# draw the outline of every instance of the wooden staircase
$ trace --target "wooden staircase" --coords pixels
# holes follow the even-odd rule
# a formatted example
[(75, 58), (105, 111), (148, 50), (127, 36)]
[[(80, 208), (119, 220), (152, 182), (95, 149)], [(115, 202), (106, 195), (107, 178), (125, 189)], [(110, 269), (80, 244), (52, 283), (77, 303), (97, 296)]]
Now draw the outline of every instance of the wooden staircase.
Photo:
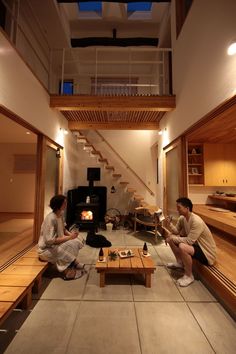
[[(106, 157), (104, 157), (100, 151), (97, 151), (93, 144), (90, 142), (86, 136), (79, 134), (78, 136), (76, 133), (77, 142), (84, 145), (84, 149), (90, 149), (90, 154), (98, 157), (98, 162), (102, 164), (104, 164), (104, 168), (109, 171), (113, 171), (111, 177), (117, 180), (122, 178), (122, 174), (115, 171), (115, 167), (111, 165)], [(134, 201), (138, 203), (138, 205), (143, 206), (145, 206), (149, 204), (144, 201), (144, 197), (135, 193), (137, 192), (135, 188), (130, 187), (126, 187), (130, 184), (129, 183), (128, 181), (121, 181), (123, 180), (119, 181), (119, 184), (124, 187), (126, 192), (130, 194)]]

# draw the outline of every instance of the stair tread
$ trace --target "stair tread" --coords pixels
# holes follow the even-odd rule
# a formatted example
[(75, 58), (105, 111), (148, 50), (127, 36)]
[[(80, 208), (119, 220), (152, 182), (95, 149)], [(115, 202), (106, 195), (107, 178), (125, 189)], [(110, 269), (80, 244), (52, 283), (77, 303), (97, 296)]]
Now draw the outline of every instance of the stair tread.
[(129, 184), (129, 182), (123, 181), (121, 181), (120, 184)]
[(97, 160), (100, 162), (104, 162), (108, 163), (108, 160), (105, 158), (101, 158)]
[(123, 175), (119, 174), (114, 174), (111, 176), (116, 177), (121, 177)]
[(114, 171), (114, 166), (107, 165), (105, 168), (108, 169), (113, 169)]
[(136, 189), (132, 188), (127, 188), (127, 192), (133, 193), (136, 192)]

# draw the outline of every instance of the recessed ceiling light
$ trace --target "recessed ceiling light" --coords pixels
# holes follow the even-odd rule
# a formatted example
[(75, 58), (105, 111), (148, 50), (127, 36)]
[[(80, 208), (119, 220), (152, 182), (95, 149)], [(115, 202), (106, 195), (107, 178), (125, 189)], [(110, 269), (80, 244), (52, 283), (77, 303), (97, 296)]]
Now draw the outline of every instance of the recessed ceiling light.
[(28, 131), (25, 133), (28, 135), (32, 134)]
[(229, 46), (227, 50), (228, 55), (232, 55), (236, 54), (236, 40), (234, 40)]

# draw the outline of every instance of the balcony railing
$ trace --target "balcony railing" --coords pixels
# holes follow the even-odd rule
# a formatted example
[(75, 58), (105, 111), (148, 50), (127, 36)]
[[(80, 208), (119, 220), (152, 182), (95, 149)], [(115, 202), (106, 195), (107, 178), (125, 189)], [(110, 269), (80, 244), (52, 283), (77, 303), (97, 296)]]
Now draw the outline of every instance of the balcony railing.
[[(101, 47), (77, 48), (58, 50), (53, 51), (51, 57), (51, 68), (61, 67), (61, 72), (52, 72), (50, 76), (50, 92), (58, 95), (58, 86), (61, 94), (81, 94), (104, 95), (166, 95), (171, 94), (170, 69), (170, 65), (171, 49), (152, 48), (118, 47)], [(54, 84), (60, 82), (59, 86)]]

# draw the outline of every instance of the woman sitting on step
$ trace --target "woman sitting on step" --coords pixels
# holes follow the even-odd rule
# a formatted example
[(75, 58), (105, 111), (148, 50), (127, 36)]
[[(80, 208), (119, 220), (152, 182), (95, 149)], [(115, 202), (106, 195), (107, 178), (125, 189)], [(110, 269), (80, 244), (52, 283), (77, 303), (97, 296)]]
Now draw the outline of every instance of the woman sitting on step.
[(70, 232), (64, 228), (64, 220), (63, 215), (68, 201), (64, 195), (55, 195), (50, 201), (50, 206), (52, 210), (45, 218), (41, 227), (40, 237), (38, 243), (38, 250), (39, 258), (43, 261), (47, 261), (53, 264), (55, 264), (59, 272), (64, 272), (64, 279), (66, 280), (79, 278), (85, 273), (84, 264), (79, 263), (77, 259), (80, 250), (84, 245), (84, 241), (79, 239), (77, 230)]

